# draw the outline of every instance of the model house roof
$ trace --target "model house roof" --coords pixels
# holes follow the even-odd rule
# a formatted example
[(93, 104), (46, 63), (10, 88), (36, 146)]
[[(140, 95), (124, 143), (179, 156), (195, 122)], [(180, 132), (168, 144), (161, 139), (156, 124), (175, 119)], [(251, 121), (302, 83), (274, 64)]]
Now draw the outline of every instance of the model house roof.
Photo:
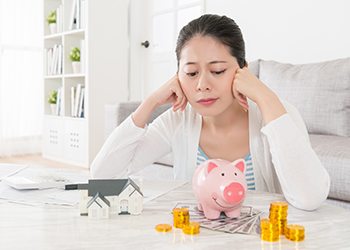
[[(140, 190), (138, 186), (130, 179), (126, 179), (90, 179), (89, 181), (88, 188), (88, 196), (94, 196), (98, 193), (102, 194), (104, 196), (119, 196), (120, 193), (130, 185), (137, 191), (142, 195), (143, 195)], [(86, 189), (86, 186), (82, 186), (82, 189)], [(80, 185), (79, 188), (80, 190)]]
[[(100, 202), (101, 199), (106, 205), (110, 206), (110, 202), (99, 192), (97, 192), (95, 196), (88, 202), (87, 207), (88, 208), (95, 202), (101, 207), (103, 206), (101, 205)], [(97, 198), (100, 198), (100, 201), (99, 199)]]

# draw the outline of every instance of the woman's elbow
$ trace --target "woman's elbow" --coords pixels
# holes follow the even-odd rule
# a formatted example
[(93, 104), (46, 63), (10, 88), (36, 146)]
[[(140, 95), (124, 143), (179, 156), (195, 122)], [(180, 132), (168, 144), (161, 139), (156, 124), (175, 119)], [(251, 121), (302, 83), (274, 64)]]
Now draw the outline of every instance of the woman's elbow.
[(311, 191), (308, 195), (304, 195), (298, 199), (292, 200), (294, 199), (287, 199), (291, 205), (299, 209), (309, 211), (313, 211), (319, 208), (324, 202), (327, 198), (329, 193), (330, 187), (330, 179), (328, 174), (327, 176), (323, 182), (321, 182), (319, 187), (317, 188), (313, 188), (314, 192)]

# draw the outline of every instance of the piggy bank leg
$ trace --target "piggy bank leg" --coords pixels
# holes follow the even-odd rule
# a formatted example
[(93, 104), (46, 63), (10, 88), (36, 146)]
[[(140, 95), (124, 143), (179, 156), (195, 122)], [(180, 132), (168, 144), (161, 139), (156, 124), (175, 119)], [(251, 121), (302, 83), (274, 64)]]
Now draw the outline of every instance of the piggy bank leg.
[(204, 214), (206, 218), (211, 220), (218, 219), (220, 217), (221, 211), (210, 209), (205, 209), (204, 207)]
[(199, 211), (203, 212), (203, 207), (201, 203), (197, 202), (198, 208)]
[(230, 211), (225, 211), (225, 215), (230, 218), (238, 218), (240, 215), (241, 211), (241, 207), (239, 207), (235, 209)]

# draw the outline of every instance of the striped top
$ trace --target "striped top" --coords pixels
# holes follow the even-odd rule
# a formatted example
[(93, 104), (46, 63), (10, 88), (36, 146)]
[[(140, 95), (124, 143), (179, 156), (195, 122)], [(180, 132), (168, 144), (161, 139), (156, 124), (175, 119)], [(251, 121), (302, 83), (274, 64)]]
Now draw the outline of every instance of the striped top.
[[(244, 158), (246, 165), (246, 171), (245, 178), (246, 176), (247, 186), (248, 190), (255, 190), (255, 183), (253, 167), (251, 155), (250, 151), (247, 156)], [(203, 162), (210, 159), (203, 153), (203, 152), (200, 147), (201, 146), (198, 146), (197, 157), (197, 167)]]

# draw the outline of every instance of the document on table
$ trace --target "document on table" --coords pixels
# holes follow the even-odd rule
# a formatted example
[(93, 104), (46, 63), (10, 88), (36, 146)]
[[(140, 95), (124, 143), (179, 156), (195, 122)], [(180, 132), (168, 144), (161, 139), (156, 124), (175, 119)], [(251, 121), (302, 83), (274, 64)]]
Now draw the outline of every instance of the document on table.
[[(63, 188), (53, 188), (34, 190), (17, 190), (3, 183), (0, 183), (0, 199), (7, 200), (11, 202), (15, 202), (28, 205), (39, 206), (45, 204), (70, 205), (71, 206), (78, 204), (79, 200), (79, 190), (66, 190)], [(183, 181), (170, 180), (154, 180), (145, 178), (143, 182), (143, 203), (146, 203), (187, 183)], [(32, 169), (32, 167), (21, 165), (6, 164), (2, 167), (0, 167), (0, 177), (12, 175), (21, 172), (20, 175), (34, 175), (38, 173), (38, 169)], [(62, 169), (54, 171), (50, 171), (50, 169), (44, 169), (46, 174), (53, 175), (65, 178), (77, 184), (84, 183), (88, 183), (88, 181), (91, 177), (89, 172), (76, 174), (73, 174), (68, 171), (66, 172)], [(139, 178), (131, 176), (130, 178), (139, 185)], [(40, 175), (43, 169), (40, 169)]]
[[(154, 199), (171, 191), (187, 183), (186, 181), (170, 180), (162, 180), (156, 179), (158, 180), (146, 179), (148, 178), (144, 179), (143, 180), (143, 202), (144, 204)], [(130, 178), (138, 185), (139, 185), (139, 179), (134, 178), (131, 176)]]
[[(63, 188), (52, 188), (36, 190), (18, 190), (11, 187), (1, 182), (0, 187), (0, 199), (3, 199), (23, 204), (37, 206), (44, 204), (70, 205), (76, 205), (79, 200), (79, 190), (66, 190), (62, 187)], [(47, 171), (46, 174), (59, 176), (70, 180), (74, 183), (87, 183), (91, 177), (89, 172), (82, 174), (73, 174), (69, 173), (52, 171), (52, 172)], [(27, 171), (32, 175), (36, 172)]]
[(6, 177), (11, 176), (20, 172), (29, 167), (30, 166), (25, 165), (9, 164), (0, 164), (0, 180), (4, 177)]

